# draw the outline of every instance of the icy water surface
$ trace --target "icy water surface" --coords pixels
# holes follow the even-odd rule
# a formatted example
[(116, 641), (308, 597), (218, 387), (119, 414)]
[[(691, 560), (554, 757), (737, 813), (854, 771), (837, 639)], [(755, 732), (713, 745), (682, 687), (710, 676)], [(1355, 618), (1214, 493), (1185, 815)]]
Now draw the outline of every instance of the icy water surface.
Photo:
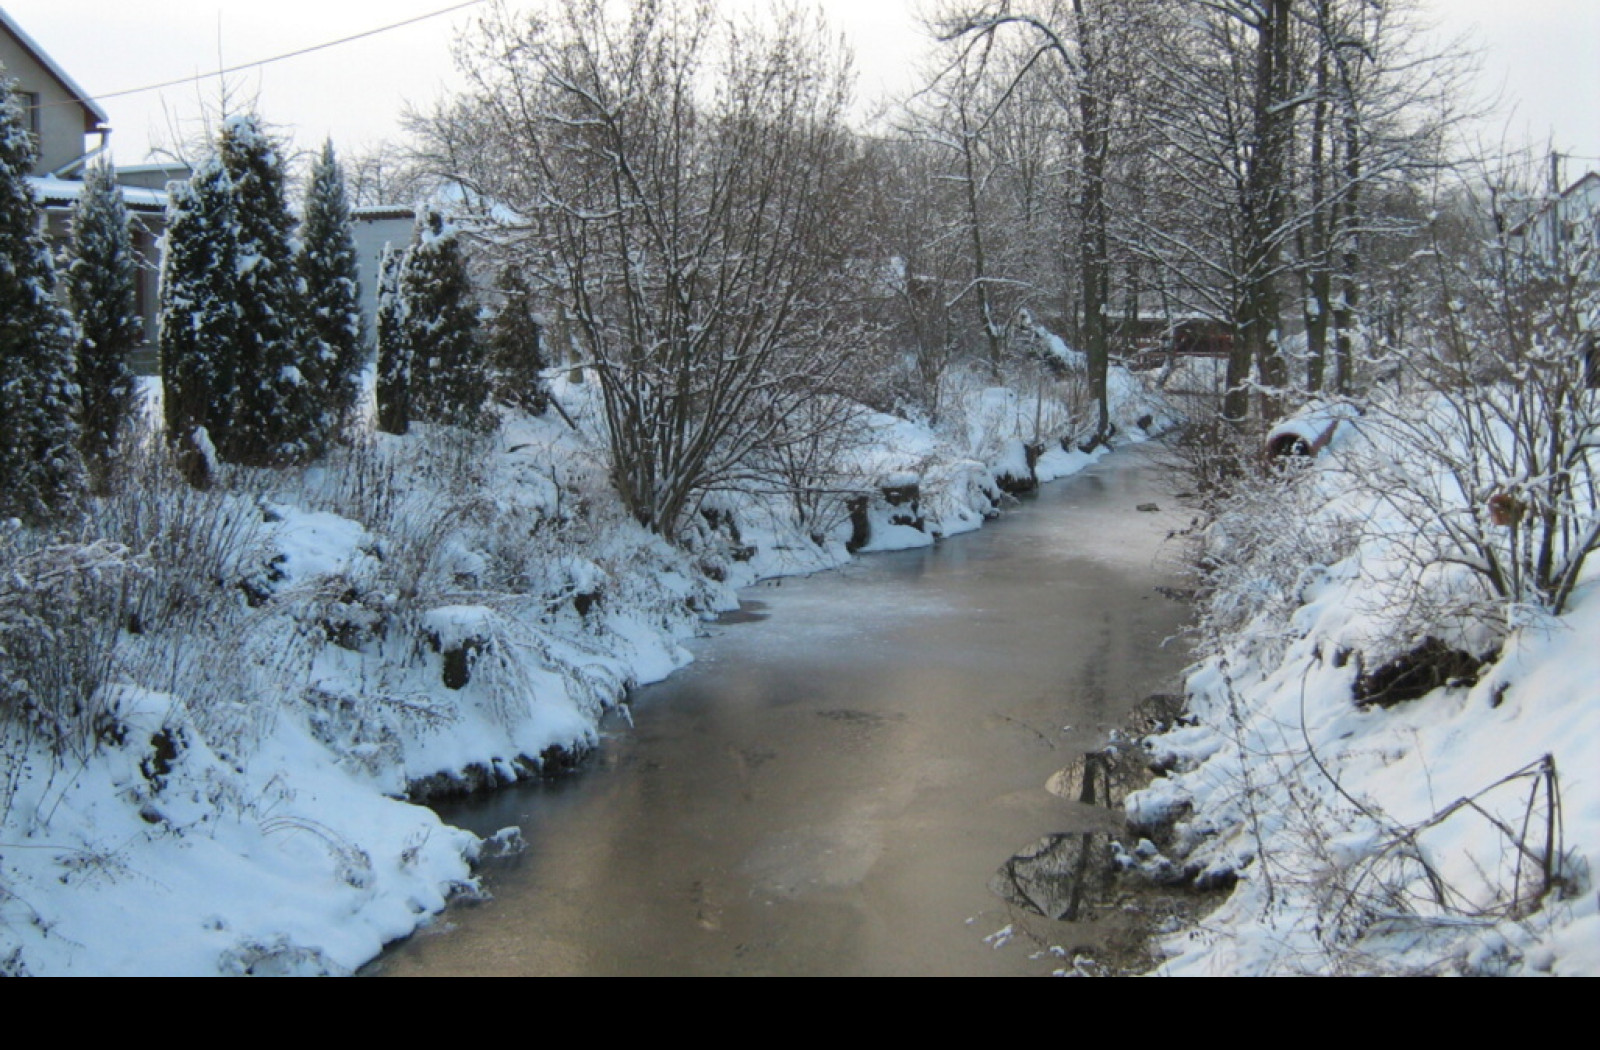
[(388, 952), (373, 969), (384, 974), (1046, 974), (1066, 964), (1048, 948), (1091, 949), (1095, 933), (1018, 909), (989, 889), (996, 874), (1015, 854), (1050, 836), (1109, 827), (1109, 813), (1063, 800), (1046, 786), (1150, 693), (1174, 691), (1185, 651), (1162, 642), (1179, 630), (1186, 609), (1157, 590), (1182, 585), (1166, 532), (1186, 521), (1149, 454), (1135, 448), (1108, 457), (1085, 473), (1053, 484), (996, 523), (928, 550), (874, 555), (839, 573), (771, 582), (746, 592), (743, 613), (693, 645), (697, 662), (668, 681), (636, 692), (633, 727), (611, 725), (601, 753), (574, 777), (512, 790), (444, 811), (445, 819), (483, 834), (519, 823), (530, 846), (526, 853), (486, 869), (492, 902), (454, 907), (429, 930)]

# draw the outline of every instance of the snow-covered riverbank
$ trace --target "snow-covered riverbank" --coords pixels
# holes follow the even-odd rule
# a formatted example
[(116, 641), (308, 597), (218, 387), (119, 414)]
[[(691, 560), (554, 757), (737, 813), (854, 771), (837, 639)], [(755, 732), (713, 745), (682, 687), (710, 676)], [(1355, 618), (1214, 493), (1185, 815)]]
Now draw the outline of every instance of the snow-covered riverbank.
[[(341, 452), (303, 474), (240, 474), (226, 490), (192, 495), (150, 474), (148, 505), (117, 511), (128, 537), (93, 548), (58, 546), (16, 558), (20, 595), (61, 602), (81, 593), (135, 595), (105, 653), (110, 665), (101, 732), (57, 760), (25, 726), (12, 730), (0, 835), (0, 971), (45, 974), (347, 973), (474, 884), (470, 862), (485, 845), (400, 796), (495, 785), (572, 761), (595, 742), (599, 720), (636, 684), (662, 678), (689, 659), (680, 643), (756, 578), (830, 568), (847, 560), (852, 539), (868, 550), (912, 546), (980, 525), (1030, 469), (1020, 435), (1039, 423), (1041, 404), (1009, 390), (973, 385), (961, 392), (952, 424), (936, 429), (883, 415), (864, 419), (871, 437), (852, 470), (867, 483), (861, 501), (829, 508), (803, 528), (773, 500), (739, 494), (708, 501), (686, 550), (639, 529), (610, 494), (595, 443), (555, 418), (508, 418), (492, 436), (426, 429)], [(1031, 467), (1040, 481), (1077, 472), (1097, 457), (1050, 446)], [(1152, 408), (1123, 373), (1118, 418), (1126, 434)], [(151, 569), (152, 548), (193, 575)], [(565, 390), (569, 410), (583, 422), (582, 391)]]
[[(1146, 742), (1154, 759), (1173, 773), (1128, 800), (1129, 821), (1153, 835), (1167, 830), (1164, 850), (1201, 881), (1240, 880), (1222, 909), (1165, 943), (1164, 974), (1428, 973), (1593, 975), (1600, 972), (1600, 910), (1591, 876), (1600, 861), (1600, 703), (1600, 579), (1590, 563), (1565, 614), (1468, 604), (1478, 592), (1460, 566), (1431, 558), (1444, 518), (1408, 517), (1402, 500), (1427, 491), (1426, 464), (1374, 420), (1350, 416), (1315, 464), (1262, 482), (1220, 515), (1206, 541), (1215, 584), (1201, 646), (1210, 653), (1187, 682), (1192, 723)], [(1497, 619), (1509, 628), (1502, 641), (1484, 630)], [(1479, 659), (1498, 642), (1498, 655), (1480, 670)], [(1384, 480), (1410, 472), (1404, 486)]]

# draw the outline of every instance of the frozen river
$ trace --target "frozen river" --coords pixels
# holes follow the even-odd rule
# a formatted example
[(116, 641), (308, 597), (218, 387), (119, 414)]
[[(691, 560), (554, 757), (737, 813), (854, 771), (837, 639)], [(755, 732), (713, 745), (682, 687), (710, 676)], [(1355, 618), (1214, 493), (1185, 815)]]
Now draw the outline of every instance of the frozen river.
[(389, 951), (372, 969), (385, 974), (1046, 974), (1064, 964), (1046, 949), (1092, 944), (1093, 933), (1010, 906), (988, 887), (1002, 863), (1042, 836), (1106, 825), (1108, 812), (1065, 801), (1046, 789), (1052, 775), (1095, 746), (1146, 694), (1175, 691), (1186, 650), (1174, 640), (1187, 610), (1157, 589), (1182, 585), (1168, 531), (1187, 521), (1150, 453), (1135, 447), (1104, 459), (1082, 475), (1056, 482), (990, 526), (927, 550), (872, 555), (837, 573), (771, 582), (746, 592), (743, 614), (692, 645), (697, 662), (668, 681), (636, 691), (633, 727), (612, 724), (600, 752), (578, 775), (445, 808), (445, 819), (483, 834), (519, 823), (530, 849), (484, 871), (492, 902), (451, 908), (432, 928)]

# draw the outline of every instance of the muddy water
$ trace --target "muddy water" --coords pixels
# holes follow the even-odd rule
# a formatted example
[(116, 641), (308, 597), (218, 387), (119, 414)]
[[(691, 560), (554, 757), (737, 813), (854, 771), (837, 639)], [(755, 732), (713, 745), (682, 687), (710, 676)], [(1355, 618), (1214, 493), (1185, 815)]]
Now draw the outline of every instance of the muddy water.
[(1173, 689), (1184, 652), (1163, 642), (1179, 629), (1186, 610), (1156, 589), (1179, 584), (1165, 533), (1184, 521), (1160, 471), (1140, 450), (1125, 450), (1057, 484), (987, 528), (924, 551), (874, 555), (841, 572), (771, 583), (748, 591), (743, 615), (694, 644), (695, 665), (634, 697), (634, 727), (612, 726), (600, 755), (577, 776), (506, 792), (445, 812), (445, 819), (483, 833), (520, 823), (530, 847), (523, 855), (487, 867), (491, 902), (453, 908), (430, 929), (387, 953), (374, 969), (391, 974), (1043, 974), (1064, 965), (1052, 947), (1095, 954), (1094, 931), (1034, 914), (992, 889), (1001, 868), (1045, 838), (1111, 826), (1110, 814), (1051, 792), (1081, 752), (1099, 746), (1140, 697)]

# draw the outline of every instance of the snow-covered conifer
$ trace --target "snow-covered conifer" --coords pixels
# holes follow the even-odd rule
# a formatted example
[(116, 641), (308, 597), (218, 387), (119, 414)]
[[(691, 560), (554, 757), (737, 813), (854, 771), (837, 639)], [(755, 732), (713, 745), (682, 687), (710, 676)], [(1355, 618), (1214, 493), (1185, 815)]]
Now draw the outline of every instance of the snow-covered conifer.
[(73, 256), (67, 275), (69, 301), (78, 326), (76, 373), (83, 406), (79, 447), (94, 473), (103, 478), (112, 454), (135, 404), (135, 381), (128, 356), (142, 342), (143, 332), (137, 305), (138, 264), (134, 252), (127, 213), (110, 164), (101, 162), (89, 167), (73, 220)]
[(405, 306), (405, 334), (412, 353), (411, 414), (420, 421), (476, 427), (484, 422), (484, 406), (489, 390), (489, 377), (477, 306), (471, 281), (455, 227), (437, 210), (429, 207), (419, 219), (415, 238), (407, 254), (401, 285)]
[(14, 82), (0, 80), (0, 517), (16, 516), (31, 521), (45, 521), (59, 513), (82, 491), (83, 471), (78, 448), (78, 403), (71, 318), (55, 299), (55, 275), (49, 251), (41, 230), (39, 207), (27, 179), (37, 152)]
[(361, 369), (365, 353), (359, 283), (358, 258), (344, 176), (329, 140), (312, 168), (301, 229), (301, 249), (296, 262), (303, 290), (303, 337), (306, 347), (302, 371), (320, 399), (322, 433), (332, 437), (349, 422), (359, 398)]
[(250, 465), (275, 465), (307, 459), (320, 453), (318, 397), (304, 373), (299, 323), (301, 312), (294, 262), (293, 219), (286, 204), (282, 153), (251, 116), (234, 116), (224, 124), (218, 155), (232, 185), (237, 254), (233, 277), (233, 304), (237, 319), (234, 338), (225, 351), (232, 357), (235, 381), (232, 416), (224, 433), (214, 436), (219, 452), (225, 460)]
[(409, 430), (412, 354), (406, 331), (406, 305), (402, 292), (406, 252), (390, 244), (385, 246), (381, 261), (377, 297), (376, 334), (377, 356), (376, 399), (378, 430), (394, 434), (404, 434)]
[(209, 449), (216, 435), (230, 428), (236, 365), (234, 352), (238, 320), (232, 305), (238, 252), (231, 180), (217, 157), (203, 161), (188, 182), (174, 184), (168, 206), (161, 286), (159, 348), (167, 440), (176, 449), (183, 474), (194, 485), (208, 484)]
[(499, 274), (495, 285), (501, 298), (489, 325), (488, 340), (495, 396), (501, 403), (538, 415), (548, 408), (549, 394), (543, 373), (547, 365), (543, 349), (543, 328), (536, 314), (532, 292), (520, 271), (513, 265), (507, 265)]

